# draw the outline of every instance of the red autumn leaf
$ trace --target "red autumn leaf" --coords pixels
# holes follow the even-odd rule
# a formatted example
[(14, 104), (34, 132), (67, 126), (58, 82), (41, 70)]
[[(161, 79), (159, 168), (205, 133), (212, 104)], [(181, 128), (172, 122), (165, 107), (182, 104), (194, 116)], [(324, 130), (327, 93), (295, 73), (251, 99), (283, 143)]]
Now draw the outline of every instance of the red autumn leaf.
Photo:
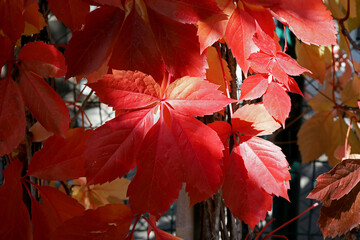
[[(137, 212), (144, 212), (149, 211), (154, 215), (158, 215), (166, 210), (177, 196), (182, 182), (188, 183), (187, 188), (192, 204), (206, 199), (216, 192), (221, 183), (221, 163), (223, 146), (217, 134), (211, 129), (192, 117), (218, 111), (235, 100), (228, 99), (219, 91), (215, 85), (198, 78), (184, 77), (173, 82), (166, 89), (162, 90), (164, 97), (154, 98), (158, 93), (159, 85), (150, 78), (141, 77), (136, 79), (138, 73), (129, 71), (112, 84), (113, 79), (108, 76), (109, 83), (103, 90), (101, 84), (90, 84), (101, 99), (112, 91), (110, 86), (113, 86), (114, 94), (105, 101), (111, 106), (120, 107), (129, 103), (131, 108), (133, 102), (138, 101), (141, 107), (147, 106), (148, 109), (125, 113), (96, 130), (88, 143), (92, 150), (86, 154), (87, 162), (87, 167), (92, 169), (88, 177), (92, 183), (109, 181), (109, 177), (118, 176), (124, 174), (135, 165), (135, 157), (138, 165), (138, 172), (129, 188), (128, 194), (132, 208)], [(168, 181), (168, 170), (163, 169), (167, 161), (181, 155), (180, 159), (168, 167), (175, 169), (171, 176), (176, 178)], [(160, 120), (153, 126), (153, 113), (160, 106)], [(168, 194), (164, 196), (160, 192), (165, 190), (166, 185), (161, 189), (154, 183), (161, 182), (170, 184), (167, 188)], [(167, 141), (174, 142), (172, 147), (160, 152), (157, 148), (163, 146), (169, 146)], [(137, 119), (140, 113), (142, 120), (144, 115), (152, 120), (146, 120), (146, 125)], [(146, 191), (142, 189), (143, 184), (149, 184), (155, 188)], [(103, 166), (112, 168), (113, 170), (99, 171)], [(115, 98), (118, 93), (120, 97), (128, 87), (128, 92), (121, 98)], [(146, 104), (141, 103), (141, 95), (145, 100)], [(144, 81), (153, 84), (143, 85)], [(144, 136), (147, 132), (147, 136), (142, 144)], [(156, 172), (160, 177), (154, 178)], [(122, 81), (129, 82), (129, 84), (123, 84)], [(132, 80), (139, 85), (131, 83)], [(101, 152), (102, 146), (106, 148)], [(143, 150), (147, 153), (140, 154)], [(95, 148), (100, 145), (100, 149)], [(115, 168), (113, 164), (118, 164)], [(107, 140), (98, 140), (102, 138)], [(127, 120), (130, 115), (131, 119)], [(114, 169), (118, 169), (115, 173)]]
[(276, 49), (279, 49), (279, 47), (269, 35), (268, 35), (257, 25), (256, 33), (253, 38), (254, 43), (259, 47), (262, 52), (252, 53), (248, 60), (253, 71), (260, 73), (270, 73), (278, 80), (282, 82), (286, 81), (288, 79), (288, 75), (299, 75), (305, 72), (309, 72), (308, 70), (302, 67), (292, 58), (285, 53)]
[(55, 188), (46, 186), (36, 186), (41, 196), (41, 204), (32, 197), (32, 218), (34, 239), (41, 239), (45, 240), (49, 238), (52, 232), (64, 222), (74, 217), (82, 214), (85, 210), (82, 205), (77, 202), (76, 200), (65, 194), (61, 192)]
[(115, 43), (116, 46), (113, 51), (109, 64), (109, 66), (116, 69), (133, 70), (144, 72), (150, 75), (158, 81), (161, 81), (164, 73), (165, 67), (164, 63), (161, 58), (161, 54), (159, 50), (156, 46), (156, 41), (150, 27), (148, 25), (135, 8), (134, 7), (124, 21), (123, 26)]
[(265, 93), (268, 87), (269, 83), (268, 76), (265, 74), (256, 74), (246, 78), (241, 86), (241, 95), (239, 100), (251, 100), (259, 98)]
[(24, 32), (25, 24), (22, 14), (23, 9), (24, 11), (23, 1), (19, 0), (14, 0), (12, 1), (1, 1), (0, 4), (0, 30), (2, 30), (5, 35), (9, 37), (12, 43), (16, 43), (16, 42), (20, 37), (23, 32)]
[(27, 44), (21, 49), (18, 60), (21, 62), (21, 68), (25, 70), (31, 71), (45, 78), (52, 77), (60, 77), (64, 76), (66, 72), (65, 59), (61, 52), (51, 45), (46, 44), (41, 41), (36, 42), (32, 42)]
[(70, 119), (69, 112), (63, 101), (59, 95), (47, 84), (43, 78), (32, 72), (28, 71), (22, 71), (21, 73), (19, 87), (25, 104), (29, 109), (37, 120), (49, 131), (50, 131), (57, 135), (65, 136), (67, 130), (69, 126)]
[(269, 141), (256, 137), (251, 137), (243, 136), (239, 145), (239, 152), (244, 160), (245, 166), (248, 172), (248, 176), (256, 183), (258, 187), (264, 189), (269, 194), (273, 194), (277, 196), (280, 196), (288, 200), (287, 190), (289, 189), (289, 180), (291, 179), (288, 166), (288, 163), (280, 148)]
[(263, 31), (271, 37), (275, 36), (274, 32), (276, 28), (274, 23), (272, 14), (268, 11), (267, 7), (274, 6), (278, 5), (281, 0), (262, 0), (258, 1), (250, 0), (244, 0), (243, 2), (245, 11), (249, 13), (256, 21)]
[(166, 65), (166, 70), (176, 78), (188, 75), (194, 77), (205, 77), (205, 69), (207, 66), (205, 54), (199, 55), (200, 47), (198, 39), (196, 35), (197, 30), (195, 26), (187, 24), (182, 24), (158, 13), (148, 8), (149, 21), (157, 43), (157, 47), (158, 47)]
[(0, 69), (4, 65), (10, 60), (12, 60), (13, 56), (13, 45), (8, 37), (4, 36), (0, 36)]
[(335, 23), (331, 16), (331, 12), (327, 10), (322, 0), (307, 0), (303, 1), (293, 0), (281, 0), (281, 4), (270, 7), (274, 16), (283, 23), (289, 26), (290, 30), (303, 42), (308, 44), (325, 45), (336, 45), (336, 36)]
[(266, 109), (262, 103), (257, 104), (245, 105), (240, 108), (234, 113), (231, 121), (233, 130), (240, 132), (242, 134), (249, 136), (259, 136), (272, 134), (276, 130), (280, 127), (280, 124), (273, 119)]
[(284, 89), (280, 87), (277, 83), (273, 82), (272, 81), (269, 85), (267, 90), (263, 97), (264, 105), (269, 114), (274, 117), (274, 119), (278, 121), (279, 121), (284, 127), (286, 118), (288, 117), (291, 109), (291, 100), (289, 96), (285, 91)]
[[(221, 142), (216, 133), (207, 126), (192, 117), (179, 114), (167, 109), (165, 105), (158, 122), (149, 132), (144, 141), (139, 154), (138, 161), (138, 171), (129, 187), (128, 193), (132, 209), (136, 212), (142, 213), (148, 211), (153, 215), (158, 216), (169, 208), (178, 195), (182, 182), (186, 182), (187, 186), (186, 190), (190, 197), (191, 204), (205, 200), (215, 193), (220, 186), (221, 182), (221, 170), (220, 166), (223, 155), (222, 151), (223, 147)], [(148, 186), (146, 190), (140, 186)]]
[[(177, 145), (175, 137), (170, 128), (165, 121), (164, 117), (160, 117), (157, 123), (150, 129), (140, 147), (137, 159), (137, 172), (134, 178), (131, 182), (128, 189), (129, 202), (133, 211), (139, 213), (143, 213), (148, 212), (155, 216), (161, 216), (162, 213), (167, 211), (169, 207), (177, 198), (180, 190), (182, 186), (183, 178), (181, 159), (180, 155), (181, 151)], [(165, 117), (171, 118), (170, 115)], [(166, 114), (169, 115), (168, 111)]]
[(85, 26), (83, 30), (73, 32), (73, 35), (65, 52), (66, 60), (68, 67), (66, 75), (66, 79), (73, 76), (80, 76), (87, 75), (99, 69), (111, 54), (113, 45), (124, 18), (124, 12), (118, 8), (112, 7), (101, 7), (88, 14)]
[(28, 240), (32, 239), (31, 232), (31, 224), (29, 214), (27, 209), (25, 205), (22, 200), (23, 198), (23, 192), (20, 175), (22, 169), (22, 165), (20, 161), (17, 160), (13, 162), (3, 171), (4, 181), (3, 185), (0, 186), (0, 203), (2, 207), (0, 209), (1, 218), (0, 219), (0, 239), (21, 239)]
[[(272, 196), (263, 190), (256, 181), (254, 181), (248, 173), (244, 164), (248, 159), (243, 159), (240, 147), (238, 146), (233, 149), (230, 157), (228, 165), (224, 172), (225, 176), (224, 183), (222, 187), (223, 197), (226, 205), (231, 211), (234, 216), (244, 221), (253, 229), (259, 222), (261, 220), (265, 219), (267, 211), (271, 210), (272, 204)], [(259, 172), (258, 178), (262, 177)]]
[(230, 103), (235, 101), (229, 99), (218, 90), (219, 86), (203, 80), (200, 78), (186, 77), (177, 80), (168, 86), (165, 92), (165, 96), (166, 102), (170, 104), (176, 111), (186, 115), (195, 116), (201, 116), (211, 114), (218, 111), (222, 110), (223, 107)]
[(252, 53), (257, 51), (258, 47), (253, 43), (252, 39), (254, 34), (256, 30), (255, 20), (246, 12), (237, 7), (230, 18), (226, 29), (225, 36), (234, 56), (236, 57), (237, 62), (245, 74), (249, 68), (249, 63), (247, 60)]
[(148, 131), (153, 125), (154, 120), (152, 108), (123, 114), (116, 118), (108, 122), (104, 125), (96, 129), (94, 133), (90, 137), (87, 144), (87, 149), (84, 156), (87, 159), (85, 164), (86, 170), (86, 174), (89, 184), (104, 183), (112, 180), (125, 174), (131, 169), (135, 167), (136, 162), (135, 157), (143, 139)]
[(161, 98), (160, 93), (160, 87), (151, 76), (145, 74), (141, 72), (121, 71), (113, 70), (113, 74), (106, 75), (100, 80), (94, 83), (88, 84), (88, 86), (95, 90), (101, 101), (112, 106), (117, 109), (138, 109), (146, 107), (154, 104), (160, 101)]
[(55, 240), (66, 239), (73, 240), (84, 239), (102, 239), (106, 240), (115, 239), (125, 239), (128, 233), (133, 217), (130, 207), (122, 204), (110, 204), (98, 208), (95, 210), (87, 210), (81, 215), (70, 219), (60, 226), (56, 230), (51, 236), (51, 239)]
[(297, 83), (292, 77), (288, 76), (288, 77), (287, 81), (283, 81), (284, 86), (288, 92), (296, 93), (302, 96), (303, 96), (303, 95)]
[(58, 20), (64, 23), (67, 27), (73, 31), (78, 30), (80, 30), (85, 22), (86, 17), (90, 10), (90, 4), (86, 2), (83, 0), (65, 0), (61, 1), (55, 0), (49, 0), (48, 3), (51, 10), (53, 14), (55, 14)]
[(201, 54), (205, 49), (213, 44), (218, 40), (222, 38), (225, 34), (227, 24), (232, 13), (236, 7), (232, 0), (216, 0), (221, 11), (222, 10), (224, 14), (218, 15), (220, 14), (214, 15), (204, 20), (198, 22), (198, 30), (197, 35), (199, 36), (200, 48)]
[[(85, 159), (83, 156), (86, 148), (86, 142), (93, 131), (89, 130), (86, 131), (82, 128), (68, 129), (65, 139), (59, 136), (53, 136), (45, 141), (41, 150), (35, 153), (29, 165), (27, 175), (49, 180), (57, 180), (62, 181), (74, 179), (85, 176), (85, 167), (84, 169)], [(59, 152), (59, 146), (63, 149)]]
[(340, 236), (356, 227), (360, 224), (360, 216), (359, 212), (360, 200), (360, 184), (357, 184), (348, 194), (338, 200), (332, 200), (329, 206), (323, 206), (320, 212), (320, 216), (318, 222), (319, 225), (324, 237), (328, 237), (335, 238), (336, 236)]
[(4, 79), (0, 79), (0, 156), (10, 153), (22, 140), (25, 134), (26, 121), (25, 117), (23, 101), (19, 90), (15, 82), (9, 77), (5, 77)]
[(147, 6), (151, 8), (157, 12), (174, 20), (183, 23), (195, 23), (200, 20), (204, 20), (213, 15), (222, 13), (214, 0), (199, 0), (195, 1), (189, 0), (145, 0)]
[(324, 203), (325, 206), (329, 206), (333, 200), (338, 200), (342, 198), (349, 193), (352, 189), (356, 187), (360, 180), (360, 161), (358, 160), (347, 159), (340, 162), (330, 171), (321, 175), (316, 179), (317, 183), (314, 189), (308, 196), (308, 198), (316, 199)]

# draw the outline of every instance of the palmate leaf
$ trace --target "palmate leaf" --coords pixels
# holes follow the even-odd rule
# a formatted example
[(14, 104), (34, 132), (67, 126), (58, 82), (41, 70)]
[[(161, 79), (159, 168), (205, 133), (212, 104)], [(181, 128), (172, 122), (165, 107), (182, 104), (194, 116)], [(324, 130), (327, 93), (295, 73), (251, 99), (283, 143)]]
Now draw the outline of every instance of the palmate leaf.
[[(69, 68), (66, 77), (87, 75), (95, 71), (109, 59), (109, 66), (116, 69), (131, 70), (138, 70), (153, 76), (157, 82), (161, 82), (165, 69), (176, 78), (187, 75), (204, 77), (206, 65), (205, 55), (199, 55), (200, 47), (196, 33), (196, 27), (190, 24), (216, 15), (226, 17), (217, 6), (216, 2), (210, 0), (197, 2), (186, 0), (177, 1), (148, 0), (141, 4), (137, 2), (133, 5), (128, 4), (127, 13), (116, 3), (109, 1), (97, 1), (111, 6), (101, 7), (88, 15), (83, 31), (75, 31), (66, 53)], [(105, 39), (102, 38), (105, 32), (107, 33)]]
[(324, 237), (334, 237), (339, 236), (349, 231), (359, 225), (360, 221), (360, 218), (358, 213), (360, 205), (360, 187), (359, 180), (360, 159), (346, 159), (339, 163), (330, 171), (321, 175), (317, 179), (317, 184), (314, 190), (309, 194), (308, 198), (316, 199), (324, 203), (320, 213), (320, 217), (318, 223), (323, 233)]
[[(116, 108), (124, 108), (128, 104), (132, 111), (121, 115), (96, 130), (88, 142), (89, 147), (86, 156), (87, 177), (90, 183), (104, 183), (124, 174), (129, 170), (137, 165), (137, 173), (129, 188), (128, 193), (131, 205), (134, 211), (140, 213), (149, 212), (154, 215), (159, 215), (167, 210), (176, 198), (183, 182), (187, 182), (187, 190), (193, 203), (206, 199), (216, 192), (221, 184), (222, 178), (221, 163), (223, 155), (223, 146), (218, 136), (213, 130), (192, 117), (212, 113), (220, 110), (225, 106), (234, 101), (226, 97), (219, 91), (217, 86), (199, 78), (184, 77), (173, 82), (166, 89), (162, 89), (151, 77), (138, 72), (127, 72), (121, 71), (111, 75), (107, 75), (97, 83), (89, 84), (100, 98), (110, 105)], [(160, 111), (160, 117), (154, 125), (153, 117), (154, 111)]]
[(227, 142), (230, 135), (238, 135), (241, 143), (237, 143), (233, 150), (228, 158), (228, 153), (225, 153), (224, 163), (223, 167), (224, 179), (222, 190), (226, 206), (229, 207), (234, 215), (249, 224), (252, 229), (257, 225), (259, 221), (264, 219), (267, 211), (271, 209), (272, 203), (272, 196), (276, 195), (288, 199), (287, 191), (289, 187), (290, 174), (288, 164), (280, 148), (270, 142), (254, 136), (270, 134), (281, 126), (269, 114), (262, 103), (254, 105), (246, 105), (238, 109), (233, 115), (231, 120), (232, 124), (232, 129), (227, 122), (215, 122), (210, 125), (219, 135), (225, 146), (227, 151), (229, 150)]

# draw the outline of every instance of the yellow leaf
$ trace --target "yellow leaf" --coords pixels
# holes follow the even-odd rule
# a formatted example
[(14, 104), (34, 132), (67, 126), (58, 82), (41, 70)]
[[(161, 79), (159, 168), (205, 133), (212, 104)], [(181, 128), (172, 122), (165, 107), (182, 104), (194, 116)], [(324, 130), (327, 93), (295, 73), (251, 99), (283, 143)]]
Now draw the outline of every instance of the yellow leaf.
[(297, 135), (298, 139), (297, 144), (299, 145), (299, 149), (301, 154), (303, 163), (311, 162), (318, 159), (325, 151), (326, 147), (325, 145), (327, 136), (325, 130), (324, 125), (331, 124), (332, 120), (332, 114), (329, 112), (323, 112), (315, 115), (311, 118), (305, 121), (305, 122), (301, 127)]
[[(220, 85), (219, 90), (223, 92), (225, 96), (226, 94), (225, 81), (224, 82), (223, 74), (219, 57), (216, 48), (210, 46), (207, 50), (207, 60), (209, 67), (206, 71), (206, 76), (207, 80), (215, 84)], [(225, 73), (225, 75), (228, 87), (230, 87), (230, 82), (232, 79), (229, 68), (228, 69), (227, 63), (223, 58), (222, 60), (221, 58)]]
[(329, 59), (327, 59), (328, 54), (326, 54), (326, 51), (330, 52), (330, 48), (329, 47), (321, 46), (309, 45), (302, 43), (300, 43), (297, 39), (296, 46), (296, 50), (297, 60), (300, 65), (310, 70), (313, 73), (308, 73), (306, 72), (305, 74), (309, 75), (311, 78), (316, 79), (322, 84), (324, 81), (326, 73), (326, 71), (329, 61)]
[(334, 104), (331, 99), (332, 99), (332, 88), (328, 83), (325, 88), (319, 91), (322, 93), (317, 93), (312, 99), (308, 101), (308, 103), (312, 108), (315, 112), (317, 112), (330, 111), (334, 106)]
[(74, 184), (72, 196), (76, 199), (87, 209), (91, 208), (91, 209), (108, 204), (116, 204), (123, 203), (123, 200), (126, 200), (127, 198), (126, 194), (129, 183), (130, 185), (130, 180), (123, 178), (119, 179), (119, 178), (111, 182), (102, 184), (91, 185), (87, 186), (86, 183), (86, 178), (79, 178), (81, 179), (74, 180)]
[[(324, 142), (326, 147), (325, 152), (328, 158), (328, 161), (331, 166), (335, 166), (339, 161), (335, 156), (335, 152), (338, 147), (338, 146), (343, 145), (346, 143), (345, 142), (348, 126), (345, 122), (343, 118), (339, 118), (335, 121), (332, 121), (331, 124), (324, 124), (326, 137)], [(359, 153), (360, 149), (360, 145), (353, 131), (350, 131), (348, 142), (348, 143), (351, 147), (351, 153)]]
[(46, 26), (43, 16), (38, 10), (39, 7), (37, 2), (35, 2), (29, 6), (24, 10), (23, 15), (25, 22), (25, 26), (24, 35), (30, 35), (38, 33)]
[(357, 107), (357, 100), (360, 99), (360, 81), (359, 77), (355, 74), (353, 79), (347, 83), (341, 93), (341, 97), (342, 105), (346, 105), (352, 107)]

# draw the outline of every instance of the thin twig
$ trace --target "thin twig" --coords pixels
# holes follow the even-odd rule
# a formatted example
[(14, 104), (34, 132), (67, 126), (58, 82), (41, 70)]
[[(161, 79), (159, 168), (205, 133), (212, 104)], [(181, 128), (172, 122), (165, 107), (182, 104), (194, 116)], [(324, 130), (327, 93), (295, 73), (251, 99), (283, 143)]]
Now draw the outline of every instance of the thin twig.
[(79, 109), (76, 113), (72, 119), (70, 123), (70, 128), (73, 128), (80, 113), (82, 112), (86, 105), (92, 95), (94, 91), (92, 89), (91, 91), (87, 96), (83, 102)]

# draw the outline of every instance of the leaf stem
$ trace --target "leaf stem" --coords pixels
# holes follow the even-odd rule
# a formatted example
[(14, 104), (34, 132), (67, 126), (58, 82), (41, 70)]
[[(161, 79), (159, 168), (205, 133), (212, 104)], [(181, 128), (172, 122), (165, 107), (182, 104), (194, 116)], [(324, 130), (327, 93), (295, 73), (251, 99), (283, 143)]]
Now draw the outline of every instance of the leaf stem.
[(94, 91), (95, 90), (91, 90), (91, 91), (87, 96), (83, 102), (79, 109), (74, 116), (71, 121), (70, 124), (69, 128), (73, 128), (80, 113), (81, 112), (82, 112), (87, 103), (92, 95)]
[(272, 231), (264, 237), (264, 240), (268, 239), (269, 237), (274, 236), (278, 237), (278, 235), (273, 235), (273, 234), (287, 225), (292, 222), (299, 218), (306, 213), (319, 205), (318, 203), (314, 203), (313, 205), (297, 216), (286, 222), (279, 227)]
[[(220, 63), (223, 77), (224, 82), (226, 91), (226, 94), (228, 98), (231, 98), (230, 95), (228, 83), (226, 77), (225, 70), (223, 64), (221, 55), (220, 51), (219, 44), (218, 42), (215, 43)], [(233, 111), (231, 102), (228, 106), (229, 106), (230, 119), (231, 118), (232, 118)]]

